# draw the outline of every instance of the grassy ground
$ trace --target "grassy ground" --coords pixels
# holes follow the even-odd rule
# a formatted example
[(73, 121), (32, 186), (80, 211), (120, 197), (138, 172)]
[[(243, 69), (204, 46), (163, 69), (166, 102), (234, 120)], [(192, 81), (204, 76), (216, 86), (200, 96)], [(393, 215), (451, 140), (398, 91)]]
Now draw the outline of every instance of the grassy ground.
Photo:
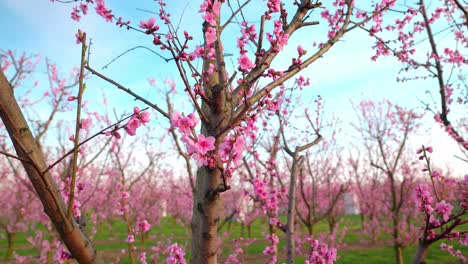
[[(370, 263), (387, 264), (395, 263), (393, 251), (387, 236), (383, 236), (376, 244), (370, 245), (361, 241), (359, 234), (360, 223), (358, 217), (346, 216), (342, 225), (346, 225), (348, 231), (344, 238), (344, 247), (338, 251), (339, 259), (338, 264)], [(111, 229), (106, 226), (101, 226), (93, 240), (98, 250), (109, 260), (114, 259), (118, 256), (120, 251), (127, 248), (126, 239), (126, 227), (123, 222), (116, 221), (110, 225)], [(172, 242), (177, 242), (183, 245), (188, 245), (189, 241), (190, 231), (187, 227), (183, 227), (171, 218), (166, 218), (158, 225), (153, 227), (145, 244), (148, 247), (152, 247), (158, 241), (166, 242), (169, 237)], [(244, 259), (244, 263), (262, 263), (266, 260), (262, 253), (268, 242), (263, 237), (267, 230), (264, 221), (259, 219), (253, 225), (251, 229), (251, 236), (257, 240), (244, 250), (246, 253)], [(442, 251), (438, 248), (440, 244), (433, 244), (426, 259), (428, 264), (457, 263), (457, 259), (451, 256), (446, 252)], [(26, 237), (34, 234), (18, 234), (15, 238), (15, 250), (20, 255), (38, 256), (39, 250), (33, 247), (27, 242)], [(241, 237), (241, 226), (237, 223), (232, 224), (230, 235), (226, 236), (221, 259), (229, 255), (232, 250), (232, 239)], [(404, 257), (405, 263), (410, 263), (415, 252), (416, 245), (412, 245), (404, 250)], [(5, 237), (0, 237), (0, 258), (5, 255), (7, 243)], [(282, 248), (284, 247), (284, 238), (279, 246), (279, 263), (282, 263), (284, 256)], [(327, 225), (321, 224), (316, 227), (316, 232), (323, 232), (327, 231)], [(468, 249), (457, 245), (456, 248), (461, 248), (465, 256), (468, 254)], [(228, 231), (228, 227), (226, 224), (221, 231), (222, 234)], [(298, 258), (295, 263), (302, 263), (304, 258)], [(123, 258), (121, 263), (129, 263), (128, 259)], [(247, 237), (247, 231), (246, 229), (243, 236)], [(14, 263), (10, 262), (0, 261), (0, 263)], [(278, 234), (281, 238), (282, 234)]]

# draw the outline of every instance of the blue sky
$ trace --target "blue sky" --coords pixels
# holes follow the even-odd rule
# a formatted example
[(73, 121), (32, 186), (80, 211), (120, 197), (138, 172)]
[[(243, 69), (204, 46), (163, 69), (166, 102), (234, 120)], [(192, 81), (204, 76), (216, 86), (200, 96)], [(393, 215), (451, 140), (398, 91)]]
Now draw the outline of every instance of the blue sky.
[[(121, 29), (97, 16), (93, 10), (78, 23), (70, 19), (70, 12), (73, 5), (56, 3), (44, 0), (2, 0), (0, 4), (0, 23), (4, 31), (0, 36), (1, 50), (11, 49), (20, 52), (39, 54), (57, 64), (60, 69), (70, 69), (79, 64), (80, 46), (75, 44), (74, 34), (80, 29), (85, 30), (93, 42), (91, 60), (91, 64), (94, 68), (99, 69), (120, 53), (135, 46), (142, 45), (152, 48), (151, 39), (144, 35)], [(311, 78), (311, 84), (302, 95), (305, 102), (310, 102), (315, 95), (319, 94), (324, 98), (325, 110), (329, 114), (333, 113), (346, 123), (352, 121), (355, 115), (350, 104), (350, 100), (357, 102), (364, 98), (378, 101), (385, 98), (409, 108), (422, 108), (421, 100), (426, 100), (425, 89), (436, 85), (435, 81), (427, 82), (419, 82), (397, 83), (394, 78), (400, 69), (400, 65), (394, 58), (384, 58), (374, 63), (370, 59), (374, 52), (370, 49), (372, 43), (365, 32), (354, 31), (350, 34), (321, 59), (301, 73)], [(150, 92), (147, 78), (155, 78), (158, 84), (162, 85), (165, 79), (178, 79), (174, 65), (163, 61), (145, 50), (137, 50), (125, 56), (102, 72), (117, 81), (155, 101), (158, 97), (158, 92)], [(457, 152), (457, 146), (428, 118), (428, 134), (414, 138), (415, 144), (431, 144), (440, 153), (440, 159), (453, 165), (457, 171), (467, 171), (466, 164), (450, 157)], [(167, 1), (174, 22), (181, 19), (181, 27), (196, 36), (201, 33), (201, 19), (198, 13), (198, 1)], [(137, 10), (136, 8), (158, 11), (154, 1), (108, 1), (107, 5), (118, 15), (137, 23), (154, 15)], [(88, 99), (92, 100), (91, 90), (94, 94), (110, 93), (111, 103), (116, 106), (129, 105), (128, 112), (135, 104), (131, 98), (104, 82), (94, 78), (88, 81)], [(299, 43), (307, 49), (313, 39), (323, 37), (324, 31), (317, 27), (295, 36), (290, 41), (290, 49), (286, 54), (295, 54), (295, 48)], [(233, 50), (234, 55), (233, 60), (237, 59), (238, 50)], [(284, 62), (289, 63), (291, 58), (285, 55)], [(246, 12), (257, 12), (256, 6)], [(346, 128), (344, 134), (351, 134)], [(238, 34), (233, 30), (228, 33)]]

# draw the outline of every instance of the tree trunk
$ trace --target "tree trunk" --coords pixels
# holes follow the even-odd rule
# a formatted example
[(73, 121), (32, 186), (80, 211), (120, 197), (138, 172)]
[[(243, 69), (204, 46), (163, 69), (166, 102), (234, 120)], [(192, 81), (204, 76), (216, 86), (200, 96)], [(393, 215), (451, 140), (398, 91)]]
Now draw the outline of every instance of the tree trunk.
[(334, 234), (336, 230), (337, 226), (337, 220), (333, 217), (329, 217), (331, 218), (328, 218), (329, 231), (330, 235)]
[[(218, 156), (216, 162), (218, 167), (214, 168), (210, 168), (206, 166), (199, 167), (197, 171), (195, 189), (193, 200), (193, 209), (191, 225), (192, 229), (192, 263), (197, 264), (217, 264), (218, 243), (217, 228), (220, 219), (223, 219), (224, 211), (223, 203), (220, 193), (228, 189), (223, 180), (224, 176), (222, 172), (223, 165)], [(200, 112), (201, 123), (201, 134), (207, 137), (211, 136), (215, 138), (215, 147), (214, 154), (218, 151), (220, 144), (224, 141), (224, 137), (230, 132), (230, 124), (232, 126), (233, 102), (226, 75), (224, 58), (220, 36), (220, 32), (218, 31), (217, 39), (213, 45), (215, 52), (215, 58), (207, 59), (203, 60), (203, 71), (206, 73), (210, 72), (210, 66), (216, 65), (216, 70), (203, 78), (203, 89), (207, 100), (202, 101)], [(212, 25), (205, 21), (203, 24), (203, 31), (206, 32)], [(216, 27), (220, 28), (220, 18), (216, 15)], [(206, 38), (204, 45), (207, 45)]]
[(70, 219), (66, 218), (67, 209), (59, 190), (50, 173), (43, 173), (47, 167), (45, 157), (36, 142), (13, 94), (13, 89), (3, 73), (0, 69), (0, 116), (10, 136), (17, 154), (44, 207), (44, 211), (50, 218), (61, 238), (74, 258), (80, 263), (102, 263), (102, 261), (96, 252), (90, 240), (83, 234), (74, 218)]
[(400, 245), (396, 244), (394, 246), (396, 261), (397, 264), (401, 264), (405, 263), (403, 261), (403, 249)]
[(223, 204), (219, 193), (213, 192), (221, 182), (221, 176), (219, 170), (213, 170), (204, 166), (199, 169), (197, 174), (196, 187), (194, 198), (193, 212), (191, 225), (192, 229), (192, 263), (197, 264), (217, 264), (217, 238), (217, 225), (222, 218), (223, 208)]
[(295, 221), (296, 209), (295, 211), (296, 203), (296, 178), (299, 171), (299, 151), (296, 150), (294, 153), (290, 179), (290, 182), (288, 198), (288, 209), (286, 229), (286, 240), (287, 262), (289, 264), (293, 264), (295, 261), (295, 242), (294, 238), (295, 228)]
[(413, 264), (424, 264), (427, 262), (425, 261), (428, 251), (430, 245), (425, 243), (421, 237), (419, 240), (418, 247), (416, 253), (416, 254), (413, 260)]
[(12, 258), (14, 249), (14, 239), (16, 235), (16, 233), (12, 233), (8, 231), (6, 231), (7, 235), (7, 248), (5, 256), (5, 259), (9, 259)]
[(397, 203), (397, 198), (395, 182), (394, 175), (390, 173), (389, 174), (389, 178), (391, 186), (392, 204), (392, 222), (393, 234), (392, 234), (394, 246), (396, 262), (398, 264), (403, 264), (402, 248), (399, 241), (399, 211)]
[(315, 224), (314, 222), (310, 222), (307, 226), (307, 230), (309, 235), (313, 235), (315, 232)]
[(361, 230), (365, 229), (364, 228), (364, 225), (365, 217), (363, 213), (361, 211), (360, 215), (361, 225)]

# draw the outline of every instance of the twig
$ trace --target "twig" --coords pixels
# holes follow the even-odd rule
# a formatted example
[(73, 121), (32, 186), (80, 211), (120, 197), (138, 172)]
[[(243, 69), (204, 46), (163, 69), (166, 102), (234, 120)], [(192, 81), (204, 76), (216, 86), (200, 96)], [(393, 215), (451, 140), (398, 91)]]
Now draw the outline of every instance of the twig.
[(96, 71), (88, 65), (84, 67), (93, 74), (110, 83), (116, 86), (117, 88), (122, 90), (126, 92), (136, 98), (136, 99), (141, 101), (157, 111), (161, 114), (168, 119), (170, 119), (170, 117), (165, 111), (160, 108), (155, 104), (152, 103), (146, 99), (130, 90), (131, 89), (127, 88), (113, 80)]
[(137, 49), (145, 49), (156, 55), (167, 62), (168, 62), (171, 60), (173, 60), (173, 58), (167, 58), (158, 53), (151, 49), (147, 47), (143, 46), (136, 46), (125, 51), (116, 57), (114, 58), (108, 63), (102, 67), (103, 70), (108, 68), (108, 66), (120, 58), (128, 53)]
[(68, 202), (67, 217), (70, 221), (72, 218), (72, 211), (74, 199), (77, 169), (78, 151), (79, 138), (81, 126), (81, 120), (82, 98), (85, 87), (84, 80), (85, 59), (87, 47), (86, 42), (86, 33), (78, 33), (83, 35), (80, 36), (82, 43), (82, 47), (81, 60), (79, 80), (79, 87), (77, 99), (76, 121), (75, 125), (74, 146), (72, 162), (72, 170)]
[[(88, 138), (83, 141), (76, 146), (78, 148), (85, 144), (99, 135), (104, 134), (106, 130), (108, 130), (116, 126), (122, 122), (134, 116), (134, 114), (132, 114), (120, 120), (101, 130), (95, 134)], [(74, 148), (69, 151), (63, 156), (53, 163), (47, 167), (45, 171), (44, 171), (40, 173), (44, 174), (66, 158), (68, 156), (73, 153), (75, 148)], [(141, 111), (145, 111), (149, 109), (147, 108), (146, 108), (141, 110)], [(119, 129), (123, 127), (121, 127), (116, 128)]]

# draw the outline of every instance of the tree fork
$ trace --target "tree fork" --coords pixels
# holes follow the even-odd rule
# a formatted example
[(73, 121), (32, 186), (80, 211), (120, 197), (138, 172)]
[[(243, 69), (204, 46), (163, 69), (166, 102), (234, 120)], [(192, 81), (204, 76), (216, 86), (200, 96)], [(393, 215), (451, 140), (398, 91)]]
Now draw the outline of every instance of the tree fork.
[(56, 184), (52, 178), (49, 172), (42, 173), (47, 167), (45, 158), (42, 151), (37, 144), (34, 137), (14, 96), (12, 87), (1, 69), (0, 72), (0, 116), (7, 130), (12, 141), (17, 154), (21, 159), (22, 164), (34, 188), (44, 207), (45, 213), (49, 216), (57, 231), (73, 257), (80, 263), (103, 263), (101, 258), (97, 253), (91, 242), (81, 230), (75, 219), (67, 219), (66, 214), (67, 208)]

